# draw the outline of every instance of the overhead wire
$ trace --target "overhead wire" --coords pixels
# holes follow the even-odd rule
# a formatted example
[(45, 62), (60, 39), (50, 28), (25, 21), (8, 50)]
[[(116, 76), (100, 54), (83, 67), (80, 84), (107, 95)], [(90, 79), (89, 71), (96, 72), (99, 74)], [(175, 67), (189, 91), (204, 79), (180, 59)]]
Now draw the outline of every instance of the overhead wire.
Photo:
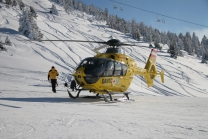
[(184, 22), (196, 25), (208, 28), (208, 26), (196, 23), (192, 22), (177, 18), (166, 15), (165, 15), (151, 11), (137, 7), (130, 5), (120, 2), (112, 0), (110, 0), (110, 1), (120, 4), (133, 8), (147, 12), (154, 14), (159, 15), (172, 19)]

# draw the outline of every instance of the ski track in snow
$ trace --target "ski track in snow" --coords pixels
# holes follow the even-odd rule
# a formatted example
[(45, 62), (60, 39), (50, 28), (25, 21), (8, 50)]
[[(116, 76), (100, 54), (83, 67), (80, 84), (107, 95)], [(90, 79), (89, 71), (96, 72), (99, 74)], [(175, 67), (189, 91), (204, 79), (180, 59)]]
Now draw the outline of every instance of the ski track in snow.
[[(180, 78), (185, 80), (188, 85), (182, 84), (180, 83), (182, 82), (178, 82), (177, 77), (172, 74), (171, 75), (167, 69), (165, 72), (166, 76), (167, 76), (177, 83), (181, 88), (182, 89), (188, 94), (186, 95), (182, 94), (178, 92), (177, 91), (170, 88), (164, 84), (162, 84), (156, 80), (155, 82), (156, 82), (163, 86), (162, 88), (168, 88), (166, 89), (162, 89), (158, 87), (153, 85), (153, 87), (151, 87), (155, 89), (147, 89), (153, 91), (158, 94), (162, 94), (166, 96), (170, 96), (168, 95), (175, 96), (195, 96), (189, 92), (191, 91), (187, 91), (186, 88), (186, 87), (190, 89), (194, 90), (203, 94), (208, 94), (203, 89), (196, 87), (192, 84), (190, 84), (190, 80), (191, 80), (184, 72), (178, 71), (179, 72), (178, 75), (181, 76)], [(143, 63), (147, 62), (146, 61), (146, 57), (148, 56), (144, 56), (143, 53), (138, 52), (133, 48), (131, 48), (131, 53), (128, 54), (135, 59), (137, 60), (135, 61), (141, 61)], [(176, 62), (180, 65), (192, 70), (201, 76), (207, 79), (205, 75), (202, 74), (204, 73), (198, 72), (189, 67), (178, 62)], [(164, 69), (162, 65), (157, 63), (157, 69), (159, 70)], [(161, 56), (159, 57), (168, 62), (170, 62), (167, 58), (163, 58), (163, 56)], [(177, 71), (176, 67), (171, 65), (167, 65), (173, 68), (171, 69), (176, 69), (176, 71)], [(150, 51), (150, 49), (147, 49), (143, 48), (142, 50), (146, 49), (145, 50), (145, 51), (148, 50)], [(141, 55), (142, 59), (138, 57), (140, 57)], [(171, 91), (166, 91), (168, 90), (173, 90)], [(145, 82), (144, 78), (143, 81), (144, 82)], [(173, 64), (172, 62), (171, 64)], [(174, 92), (176, 93), (173, 93)]]
[[(193, 84), (190, 84), (191, 78), (189, 77), (188, 76), (185, 72), (177, 70), (176, 66), (173, 66), (176, 64), (170, 64), (172, 65), (167, 65), (173, 68), (171, 69), (176, 69), (174, 70), (178, 72), (175, 72), (180, 76), (182, 76), (179, 78), (186, 80), (184, 81), (188, 84), (188, 88), (192, 88), (194, 90), (198, 90), (200, 92), (204, 92), (205, 94), (205, 92), (201, 90), (204, 90), (199, 88), (195, 87), (195, 89)], [(176, 82), (182, 87), (180, 88), (183, 88), (185, 92), (189, 94), (190, 94), (188, 91), (187, 92), (183, 86), (185, 85), (183, 84), (182, 84), (176, 80), (176, 77), (167, 70), (166, 71), (166, 72), (168, 76), (169, 77)], [(199, 75), (205, 79), (207, 79), (205, 75), (202, 73), (197, 71), (192, 68), (182, 64), (178, 62), (175, 62), (178, 64), (197, 73)], [(161, 67), (161, 69), (164, 69), (161, 65), (157, 64), (158, 67)], [(186, 84), (185, 86), (187, 86)]]
[[(207, 79), (206, 75), (202, 74), (204, 73), (199, 72), (196, 70), (195, 70), (189, 66), (183, 64), (174, 59), (173, 58), (174, 62), (171, 62), (169, 61), (173, 59), (163, 58), (162, 59), (170, 63), (172, 64), (168, 66), (175, 65), (176, 65), (176, 64), (181, 66), (184, 67), (186, 67), (188, 69), (192, 70), (192, 71), (197, 73), (198, 74), (202, 77), (206, 79)], [(173, 66), (171, 67), (176, 69), (176, 67)], [(177, 63), (175, 64), (173, 63)], [(188, 76), (188, 78), (189, 78), (189, 77)]]
[(36, 43), (37, 47), (38, 45), (42, 47), (52, 54), (52, 55), (58, 59), (60, 59), (65, 65), (59, 63), (52, 60), (48, 58), (47, 58), (39, 52), (36, 50), (35, 50), (34, 46), (32, 49), (39, 55), (45, 59), (55, 64), (60, 66), (61, 67), (70, 71), (74, 71), (70, 69), (66, 66), (72, 67), (70, 68), (74, 69), (75, 67), (70, 64), (69, 64), (64, 60), (63, 59), (62, 57), (61, 57), (57, 54), (47, 48), (42, 45), (40, 45)]

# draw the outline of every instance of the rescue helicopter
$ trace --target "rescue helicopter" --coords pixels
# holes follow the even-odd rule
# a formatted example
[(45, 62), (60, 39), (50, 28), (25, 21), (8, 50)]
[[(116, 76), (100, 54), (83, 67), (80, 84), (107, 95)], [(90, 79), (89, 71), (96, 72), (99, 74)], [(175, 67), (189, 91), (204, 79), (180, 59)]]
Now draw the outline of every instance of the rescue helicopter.
[[(145, 66), (144, 68), (138, 67), (135, 60), (129, 56), (123, 53), (122, 52), (121, 46), (135, 46), (135, 44), (130, 44), (122, 42), (117, 39), (111, 39), (106, 42), (93, 41), (71, 40), (40, 40), (43, 41), (61, 41), (80, 42), (84, 43), (86, 42), (91, 43), (95, 43), (104, 44), (104, 46), (99, 47), (92, 50), (97, 54), (93, 57), (88, 57), (82, 60), (78, 65), (72, 75), (74, 79), (69, 82), (64, 84), (70, 97), (74, 99), (78, 98), (81, 91), (87, 90), (91, 93), (93, 93), (97, 96), (102, 95), (105, 101), (109, 102), (108, 98), (110, 98), (110, 101), (113, 101), (112, 95), (117, 94), (123, 94), (129, 100), (128, 92), (127, 91), (133, 79), (134, 75), (138, 75), (143, 76), (145, 80), (148, 87), (150, 87), (153, 85), (153, 81), (157, 75), (161, 75), (161, 80), (164, 84), (164, 70), (157, 72), (156, 63), (157, 49), (151, 49), (151, 51)], [(106, 47), (107, 47), (106, 52), (100, 54), (99, 50)], [(72, 93), (77, 93), (73, 96)]]

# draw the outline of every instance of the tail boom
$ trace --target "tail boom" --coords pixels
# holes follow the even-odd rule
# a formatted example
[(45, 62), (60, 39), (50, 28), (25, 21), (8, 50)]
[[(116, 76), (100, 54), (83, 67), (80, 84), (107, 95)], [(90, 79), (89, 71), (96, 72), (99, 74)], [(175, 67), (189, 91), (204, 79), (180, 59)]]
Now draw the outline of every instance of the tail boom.
[(143, 76), (145, 79), (148, 87), (151, 87), (153, 84), (153, 80), (157, 77), (155, 76), (159, 75), (161, 76), (161, 80), (164, 84), (164, 70), (163, 70), (159, 73), (157, 72), (156, 65), (157, 50), (156, 49), (152, 49), (151, 53), (150, 54), (147, 62), (144, 69), (139, 67), (136, 68), (135, 73), (135, 74)]

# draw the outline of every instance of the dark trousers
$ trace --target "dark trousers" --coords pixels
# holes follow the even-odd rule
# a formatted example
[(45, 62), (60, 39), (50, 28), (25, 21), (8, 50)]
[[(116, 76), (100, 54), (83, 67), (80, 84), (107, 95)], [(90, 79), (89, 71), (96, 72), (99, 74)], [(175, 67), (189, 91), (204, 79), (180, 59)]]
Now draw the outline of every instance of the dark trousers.
[(57, 79), (51, 79), (52, 89), (53, 92), (56, 92), (56, 89)]

